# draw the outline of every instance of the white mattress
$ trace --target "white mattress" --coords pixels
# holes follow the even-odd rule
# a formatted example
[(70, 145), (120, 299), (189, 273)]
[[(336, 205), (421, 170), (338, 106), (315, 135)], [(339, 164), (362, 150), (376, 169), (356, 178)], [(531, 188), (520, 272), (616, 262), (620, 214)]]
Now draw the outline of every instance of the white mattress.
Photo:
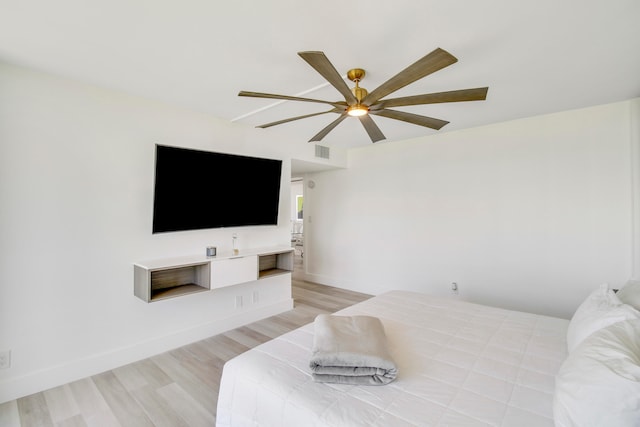
[(384, 386), (357, 386), (314, 383), (308, 367), (313, 336), (313, 323), (261, 345), (227, 362), (224, 367), (217, 409), (217, 426), (503, 426), (553, 426), (552, 405), (555, 375), (566, 356), (566, 333), (568, 320), (506, 310), (411, 292), (392, 291), (340, 311), (341, 315), (369, 315), (378, 317), (383, 321), (392, 355), (399, 369), (397, 380)]

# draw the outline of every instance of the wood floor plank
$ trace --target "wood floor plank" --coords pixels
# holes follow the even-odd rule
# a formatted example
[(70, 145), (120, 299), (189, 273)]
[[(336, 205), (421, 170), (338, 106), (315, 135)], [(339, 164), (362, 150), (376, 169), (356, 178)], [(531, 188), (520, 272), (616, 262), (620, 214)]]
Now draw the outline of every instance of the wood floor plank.
[(295, 328), (289, 328), (278, 323), (273, 321), (273, 319), (269, 318), (262, 321), (253, 323), (246, 325), (248, 328), (270, 337), (272, 339), (277, 337)]
[(68, 384), (60, 387), (53, 388), (43, 392), (52, 420), (56, 424), (64, 420), (66, 420), (80, 414), (80, 410), (75, 400)]
[(92, 378), (85, 378), (68, 384), (74, 399), (82, 415), (88, 426), (118, 426), (120, 425), (104, 398), (97, 388)]
[(168, 402), (154, 389), (148, 386), (146, 386), (136, 390), (132, 393), (139, 404), (145, 411), (148, 416), (156, 427), (188, 427), (187, 422), (180, 417), (176, 412), (171, 409)]
[(63, 427), (194, 426), (214, 426), (218, 393), (223, 366), (226, 361), (256, 346), (313, 321), (318, 314), (331, 313), (372, 297), (364, 294), (294, 279), (292, 283), (293, 310), (255, 322), (200, 341), (100, 374), (0, 405), (0, 426), (14, 427), (47, 426)]
[(193, 375), (198, 378), (202, 385), (215, 392), (219, 386), (220, 378), (224, 361), (214, 356), (209, 357), (207, 360), (201, 360), (191, 355), (193, 354), (184, 348), (179, 349), (171, 353), (175, 356), (176, 352), (180, 352), (180, 362), (181, 366)]
[(215, 425), (215, 415), (216, 408), (211, 409), (211, 405), (207, 406), (203, 405), (197, 401), (187, 392), (176, 383), (165, 386), (157, 391), (168, 403), (175, 413), (179, 414), (186, 422), (190, 427), (210, 427)]
[(43, 393), (35, 393), (35, 394), (18, 399), (18, 408), (21, 420), (21, 425), (25, 427), (53, 427), (54, 425)]
[(77, 414), (77, 415), (71, 417), (67, 419), (57, 422), (56, 425), (58, 427), (88, 427), (88, 425), (81, 414)]
[(208, 361), (214, 358), (218, 358), (211, 350), (206, 342), (202, 341), (199, 341), (194, 343), (187, 345), (182, 348), (191, 354), (193, 358), (198, 360), (204, 362)]
[(145, 378), (147, 383), (153, 388), (158, 388), (169, 384), (174, 381), (161, 369), (150, 359), (144, 359), (133, 364), (140, 374)]
[(258, 333), (246, 327), (242, 327), (224, 333), (223, 335), (247, 347), (252, 348), (265, 342), (271, 339), (264, 335)]
[(217, 398), (217, 390), (214, 390), (205, 383), (203, 381), (200, 375), (197, 375), (191, 372), (184, 366), (180, 362), (171, 352), (152, 357), (155, 363), (164, 371), (178, 384), (203, 405), (211, 405), (211, 402), (215, 402)]
[(225, 362), (230, 359), (248, 350), (250, 348), (238, 342), (227, 337), (222, 334), (204, 340), (217, 357)]
[(145, 376), (140, 373), (133, 364), (128, 364), (112, 370), (113, 373), (124, 387), (127, 391), (131, 392), (148, 385), (147, 381)]
[(98, 389), (113, 412), (122, 427), (140, 427), (153, 426), (153, 424), (144, 411), (137, 403), (133, 397), (125, 388), (112, 371), (106, 372), (92, 377), (92, 378)]
[(16, 400), (0, 404), (0, 426), (13, 427), (20, 427), (20, 417), (17, 402)]

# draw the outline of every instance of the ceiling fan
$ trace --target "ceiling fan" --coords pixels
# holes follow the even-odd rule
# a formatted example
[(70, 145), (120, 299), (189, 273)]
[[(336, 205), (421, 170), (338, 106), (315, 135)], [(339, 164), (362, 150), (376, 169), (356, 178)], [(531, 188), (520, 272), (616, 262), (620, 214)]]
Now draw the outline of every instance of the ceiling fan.
[(438, 119), (388, 108), (394, 107), (440, 103), (485, 100), (488, 87), (476, 88), (384, 99), (388, 95), (426, 76), (457, 62), (457, 58), (445, 50), (438, 48), (395, 75), (370, 93), (358, 85), (365, 75), (365, 70), (358, 68), (347, 71), (347, 77), (356, 84), (351, 90), (324, 53), (319, 51), (298, 52), (298, 54), (344, 96), (344, 101), (330, 101), (299, 97), (256, 92), (240, 91), (239, 96), (319, 103), (331, 105), (331, 110), (293, 117), (257, 126), (261, 129), (293, 121), (329, 113), (336, 113), (340, 116), (311, 138), (309, 142), (321, 140), (348, 116), (358, 117), (373, 143), (385, 139), (384, 135), (370, 116), (375, 115), (398, 120), (438, 130), (450, 122)]

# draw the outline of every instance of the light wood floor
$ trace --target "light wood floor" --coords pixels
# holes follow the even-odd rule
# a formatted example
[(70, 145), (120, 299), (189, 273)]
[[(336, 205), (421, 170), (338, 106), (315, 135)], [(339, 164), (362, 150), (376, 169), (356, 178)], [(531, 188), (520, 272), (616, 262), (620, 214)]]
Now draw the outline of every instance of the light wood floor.
[(52, 426), (61, 427), (84, 426), (168, 426), (215, 426), (216, 406), (221, 372), (225, 361), (257, 345), (310, 322), (320, 313), (331, 313), (371, 297), (372, 296), (297, 280), (295, 272), (292, 291), (296, 306), (292, 310), (162, 354), (81, 380), (5, 403), (0, 405), (0, 427)]

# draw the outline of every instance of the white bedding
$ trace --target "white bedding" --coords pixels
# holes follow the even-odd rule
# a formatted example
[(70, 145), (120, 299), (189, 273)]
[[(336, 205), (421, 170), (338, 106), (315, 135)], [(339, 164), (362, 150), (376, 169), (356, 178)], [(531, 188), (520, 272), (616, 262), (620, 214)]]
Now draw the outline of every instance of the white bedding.
[(380, 318), (385, 328), (392, 356), (398, 367), (398, 378), (390, 384), (381, 386), (358, 386), (316, 383), (312, 379), (309, 367), (313, 337), (312, 323), (259, 346), (227, 362), (224, 367), (217, 409), (217, 426), (488, 426), (553, 426), (552, 406), (555, 375), (567, 355), (566, 337), (568, 320), (506, 310), (411, 292), (391, 291), (336, 313), (344, 315), (368, 315)]

